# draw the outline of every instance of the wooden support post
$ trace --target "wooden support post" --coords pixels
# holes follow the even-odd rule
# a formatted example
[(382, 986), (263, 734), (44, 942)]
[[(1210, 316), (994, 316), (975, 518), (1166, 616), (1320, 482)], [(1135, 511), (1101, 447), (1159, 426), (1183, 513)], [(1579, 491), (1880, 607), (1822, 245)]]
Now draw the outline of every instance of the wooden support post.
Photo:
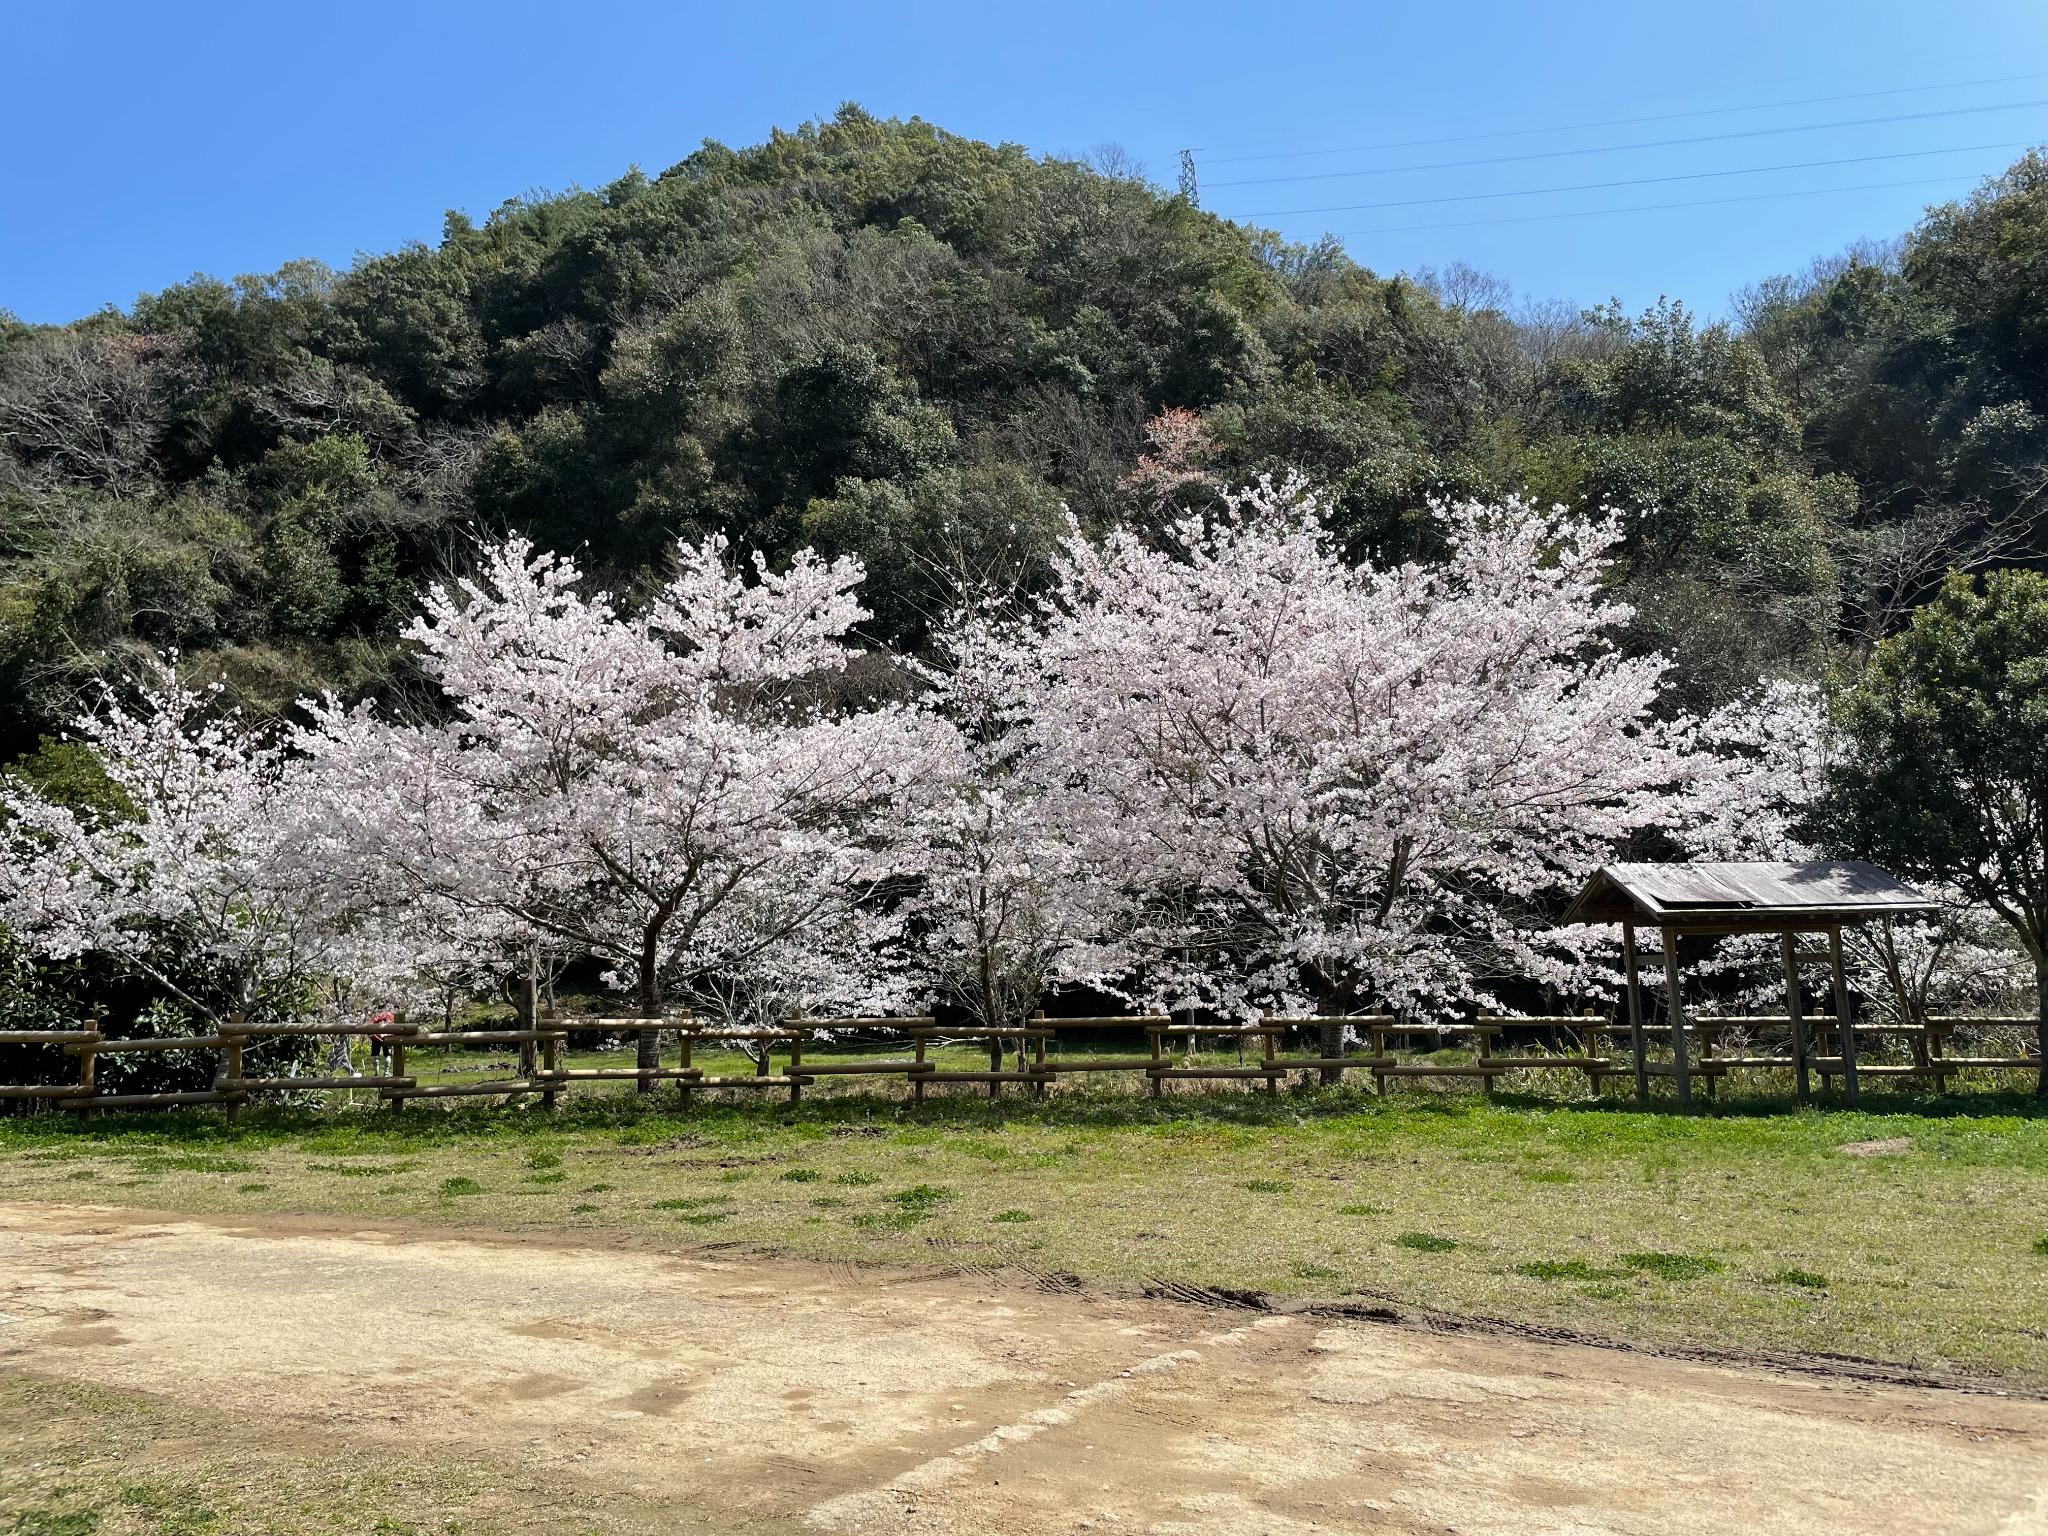
[(1677, 939), (1669, 926), (1660, 928), (1667, 984), (1667, 1013), (1672, 1035), (1675, 1086), (1681, 1106), (1690, 1104), (1689, 1044), (1686, 1031), (1680, 973), (1677, 956)]
[(1794, 1062), (1797, 1100), (1802, 1103), (1809, 1102), (1811, 1095), (1810, 1066), (1811, 1047), (1806, 1023), (1798, 964), (1796, 935), (1788, 931), (1781, 935), (1781, 952), (1786, 984), (1788, 1011), (1791, 1033), (1791, 1048)]
[[(79, 1052), (79, 1085), (85, 1092), (83, 1096), (89, 1101), (95, 1090), (97, 1052), (87, 1049)], [(99, 1019), (90, 1018), (84, 1021), (84, 1027), (93, 1033), (95, 1042), (99, 1035)], [(82, 1112), (82, 1118), (91, 1119), (97, 1112), (88, 1108)]]
[[(561, 1037), (551, 1033), (542, 1044), (541, 1066), (544, 1073), (553, 1074), (561, 1068)], [(558, 1090), (551, 1080), (549, 1086), (543, 1089), (541, 1097), (544, 1109), (551, 1112), (557, 1108)]]
[[(1386, 1040), (1391, 1032), (1389, 1028), (1374, 1024), (1371, 1029), (1371, 1055), (1376, 1059), (1386, 1057)], [(1382, 1098), (1386, 1097), (1388, 1090), (1388, 1078), (1384, 1070), (1376, 1067), (1373, 1071), (1376, 1095)]]
[[(1034, 1096), (1041, 1100), (1046, 1099), (1048, 1088), (1047, 1038), (1043, 1028), (1045, 1016), (1041, 1008), (1032, 1014), (1032, 1023), (1038, 1031), (1034, 1037), (1034, 1067), (1038, 1078), (1033, 1088)], [(1022, 1048), (1020, 1043), (1020, 1068), (1021, 1064)]]
[[(799, 1028), (790, 1043), (790, 1060), (788, 1070), (791, 1078), (790, 1087), (790, 1102), (793, 1106), (801, 1101), (802, 1085), (796, 1075), (801, 1063), (802, 1036)], [(764, 1062), (767, 1055), (764, 1050)]]
[(927, 1059), (928, 1037), (921, 1033), (914, 1036), (914, 1059), (920, 1069), (912, 1074), (913, 1102), (921, 1104), (925, 1101), (926, 1093), (925, 1073), (921, 1070)]
[[(989, 1069), (992, 1074), (999, 1074), (1003, 1071), (1004, 1048), (1001, 1035), (991, 1035), (988, 1043), (989, 1059)], [(987, 1085), (989, 1098), (994, 1099), (1000, 1096), (1001, 1082), (993, 1076)]]
[[(402, 1077), (406, 1075), (406, 1049), (404, 1029), (406, 1018), (405, 1012), (401, 1010), (394, 1013), (394, 1031), (391, 1039), (389, 1072), (393, 1077)], [(396, 1114), (403, 1111), (406, 1101), (402, 1095), (389, 1099), (392, 1112)]]
[(1635, 1070), (1636, 1094), (1639, 1104), (1647, 1105), (1649, 1101), (1649, 1088), (1642, 1002), (1633, 923), (1624, 923), (1622, 927), (1626, 998)]
[(1844, 1085), (1848, 1103), (1853, 1106), (1859, 1103), (1859, 1080), (1854, 1025), (1854, 1012), (1847, 987), (1840, 925), (1829, 929), (1829, 958), (1832, 984), (1835, 995), (1835, 1011), (1840, 1039)]
[[(686, 1070), (693, 1065), (692, 1058), (692, 1022), (679, 1029), (679, 1065)], [(688, 1109), (693, 1101), (693, 1091), (689, 1078), (683, 1077), (678, 1079), (678, 1100), (680, 1108)]]
[[(228, 1081), (238, 1081), (244, 1077), (243, 1060), (244, 1035), (238, 1031), (229, 1034), (223, 1048), (223, 1078)], [(239, 1117), (240, 1099), (231, 1093), (225, 1104), (225, 1116), (231, 1126)], [(232, 1024), (239, 1025), (244, 1022), (244, 1016), (238, 1012), (231, 1016)]]
[(1148, 1026), (1149, 1053), (1150, 1057), (1149, 1086), (1150, 1096), (1156, 1099), (1163, 1097), (1163, 1078), (1161, 1074), (1167, 1063), (1162, 1053), (1164, 1041), (1162, 1026)]
[[(1262, 1065), (1266, 1067), (1265, 1088), (1269, 1097), (1277, 1096), (1279, 1075), (1273, 1064), (1276, 1058), (1276, 1047), (1277, 1037), (1269, 1028), (1262, 1036)], [(1271, 1009), (1262, 1010), (1261, 1023), (1270, 1026)]]

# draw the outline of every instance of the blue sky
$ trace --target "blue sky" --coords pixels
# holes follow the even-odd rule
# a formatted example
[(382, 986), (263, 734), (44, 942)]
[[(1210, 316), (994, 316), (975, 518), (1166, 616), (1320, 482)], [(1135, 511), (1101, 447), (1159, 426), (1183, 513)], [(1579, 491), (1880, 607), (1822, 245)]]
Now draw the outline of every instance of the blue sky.
[[(959, 133), (1073, 154), (1114, 142), (1170, 185), (1179, 148), (1195, 146), (1206, 206), (1305, 238), (1342, 231), (1355, 256), (1381, 272), (1468, 261), (1535, 297), (1643, 306), (1668, 293), (1714, 315), (1740, 285), (1910, 225), (1925, 204), (1958, 194), (2048, 134), (2048, 6), (2033, 0), (1571, 4), (1030, 5), (463, 3), (361, 1), (345, 6), (8, 1), (0, 9), (8, 63), (0, 110), (0, 306), (33, 321), (65, 320), (201, 271), (233, 276), (306, 255), (344, 266), (358, 253), (436, 237), (447, 207), (481, 216), (509, 196), (666, 167), (708, 137), (744, 145), (854, 99), (881, 115), (919, 115)], [(1700, 206), (1587, 216), (1589, 210), (1733, 199)]]

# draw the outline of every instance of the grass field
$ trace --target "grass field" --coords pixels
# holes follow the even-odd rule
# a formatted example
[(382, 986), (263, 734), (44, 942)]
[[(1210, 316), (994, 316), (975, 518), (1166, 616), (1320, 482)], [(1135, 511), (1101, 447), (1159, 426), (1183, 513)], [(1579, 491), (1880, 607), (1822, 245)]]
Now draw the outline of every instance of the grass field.
[[(306, 1213), (677, 1247), (721, 1245), (828, 1260), (948, 1267), (1021, 1267), (1108, 1288), (1258, 1292), (1478, 1316), (1657, 1346), (1850, 1356), (2048, 1390), (2048, 1105), (2017, 1094), (1820, 1111), (1753, 1102), (1681, 1117), (1598, 1103), (1410, 1092), (1381, 1100), (1354, 1088), (1283, 1093), (1183, 1092), (1152, 1102), (1114, 1085), (1066, 1086), (1045, 1102), (950, 1095), (910, 1107), (894, 1083), (883, 1097), (843, 1090), (805, 1101), (703, 1102), (679, 1112), (672, 1086), (653, 1098), (581, 1091), (560, 1109), (416, 1106), (408, 1113), (257, 1109), (231, 1130), (215, 1116), (0, 1120), (0, 1163), (12, 1198), (118, 1204), (203, 1213)], [(1896, 1144), (1864, 1156), (1840, 1149), (1870, 1141)]]

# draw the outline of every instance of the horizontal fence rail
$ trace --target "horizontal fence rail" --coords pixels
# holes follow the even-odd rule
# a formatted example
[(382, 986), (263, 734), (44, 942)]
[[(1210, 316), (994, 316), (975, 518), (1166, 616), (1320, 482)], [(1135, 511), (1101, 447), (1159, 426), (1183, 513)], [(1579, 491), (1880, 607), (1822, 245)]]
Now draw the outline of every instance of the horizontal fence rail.
[[(1318, 1074), (1325, 1083), (1365, 1074), (1382, 1097), (1401, 1082), (1474, 1082), (1491, 1095), (1501, 1079), (1528, 1072), (1581, 1074), (1595, 1097), (1616, 1077), (1639, 1084), (1675, 1076), (1675, 1064), (1651, 1055), (1673, 1043), (1669, 1022), (1632, 1024), (1597, 1015), (1477, 1016), (1461, 1021), (1425, 1023), (1389, 1016), (1274, 1016), (1238, 1023), (1187, 1023), (1162, 1014), (1033, 1019), (1021, 1026), (940, 1028), (931, 1016), (792, 1019), (778, 1027), (724, 1029), (684, 1014), (657, 1017), (540, 1017), (524, 1028), (427, 1029), (414, 1024), (228, 1019), (206, 1036), (112, 1039), (92, 1019), (75, 1028), (0, 1031), (0, 1046), (43, 1046), (78, 1063), (71, 1082), (0, 1084), (0, 1099), (90, 1114), (103, 1110), (220, 1105), (231, 1121), (255, 1095), (370, 1090), (395, 1113), (414, 1100), (474, 1098), (533, 1099), (552, 1109), (563, 1091), (591, 1083), (675, 1084), (684, 1105), (700, 1090), (781, 1091), (794, 1103), (821, 1081), (900, 1079), (915, 1103), (934, 1085), (985, 1087), (992, 1098), (1012, 1083), (1042, 1097), (1064, 1077), (1110, 1072), (1139, 1075), (1154, 1098), (1172, 1083), (1240, 1083), (1274, 1093), (1293, 1074)], [(2041, 1060), (2032, 1054), (1959, 1054), (1951, 1048), (1960, 1032), (2035, 1029), (2033, 1018), (1934, 1017), (1918, 1023), (1856, 1022), (1845, 1032), (1839, 1018), (1747, 1016), (1685, 1018), (1690, 1073), (1708, 1093), (1740, 1073), (1817, 1071), (1826, 1089), (1835, 1078), (1922, 1079), (1943, 1093), (1959, 1073), (2040, 1072)], [(244, 1053), (263, 1039), (367, 1037), (388, 1057), (381, 1071), (267, 1075), (244, 1070)], [(95, 1068), (100, 1058), (202, 1050), (217, 1056), (212, 1086), (181, 1091), (105, 1092)], [(409, 1050), (518, 1046), (519, 1066), (479, 1081), (424, 1081), (407, 1067)], [(594, 1033), (653, 1037), (652, 1064), (571, 1068), (563, 1060), (570, 1035)], [(1142, 1054), (1067, 1053), (1075, 1035), (1119, 1030), (1143, 1036)], [(887, 1035), (870, 1054), (818, 1056), (816, 1046), (851, 1035)], [(706, 1071), (700, 1053), (737, 1050), (751, 1060), (750, 1072)], [(965, 1046), (985, 1054), (986, 1068), (933, 1059), (938, 1048)], [(1888, 1041), (1902, 1045), (1905, 1060), (1859, 1059), (1859, 1052)], [(1764, 1036), (1786, 1036), (1785, 1048), (1762, 1046)], [(677, 1047), (672, 1063), (659, 1054), (664, 1039)], [(1549, 1045), (1503, 1043), (1547, 1035)], [(1218, 1047), (1235, 1047), (1235, 1059), (1216, 1060)]]

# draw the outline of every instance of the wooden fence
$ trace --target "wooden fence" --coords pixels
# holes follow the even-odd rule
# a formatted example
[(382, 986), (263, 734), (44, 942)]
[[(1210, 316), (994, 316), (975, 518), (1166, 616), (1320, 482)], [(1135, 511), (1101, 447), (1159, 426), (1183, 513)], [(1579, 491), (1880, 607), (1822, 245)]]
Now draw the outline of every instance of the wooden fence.
[[(992, 1097), (1012, 1083), (1042, 1097), (1065, 1076), (1109, 1071), (1140, 1075), (1155, 1098), (1174, 1082), (1261, 1084), (1270, 1095), (1293, 1073), (1315, 1073), (1327, 1081), (1368, 1074), (1380, 1096), (1405, 1080), (1475, 1081), (1490, 1095), (1502, 1079), (1529, 1072), (1581, 1073), (1595, 1097), (1616, 1077), (1631, 1081), (1646, 1101), (1651, 1080), (1675, 1072), (1656, 1052), (1671, 1039), (1670, 1024), (1632, 1026), (1595, 1015), (1481, 1016), (1462, 1022), (1423, 1024), (1384, 1015), (1325, 1018), (1269, 1016), (1240, 1024), (1189, 1024), (1161, 1015), (1045, 1019), (1012, 1029), (940, 1029), (931, 1017), (793, 1019), (778, 1028), (722, 1030), (681, 1017), (538, 1018), (529, 1029), (428, 1030), (402, 1021), (378, 1025), (230, 1019), (209, 1036), (110, 1040), (91, 1019), (77, 1029), (0, 1031), (0, 1045), (56, 1046), (79, 1063), (73, 1083), (0, 1085), (0, 1100), (43, 1101), (70, 1112), (220, 1105), (232, 1121), (253, 1096), (371, 1089), (396, 1113), (414, 1099), (533, 1097), (549, 1109), (576, 1083), (674, 1081), (685, 1105), (698, 1090), (783, 1091), (793, 1103), (822, 1079), (902, 1079), (912, 1101), (923, 1102), (932, 1085), (984, 1085)], [(2031, 1019), (1933, 1018), (1919, 1024), (1856, 1023), (1845, 1035), (1835, 1017), (1808, 1015), (1799, 1020), (1763, 1015), (1688, 1019), (1691, 1073), (1711, 1095), (1720, 1081), (1742, 1073), (1773, 1072), (1820, 1075), (1824, 1092), (1839, 1078), (1852, 1097), (1862, 1078), (1924, 1078), (1940, 1093), (1962, 1071), (2038, 1073), (2040, 1058), (2024, 1054), (1956, 1054), (1950, 1047), (1963, 1030), (2034, 1026)], [(244, 1071), (244, 1054), (262, 1038), (373, 1036), (389, 1053), (385, 1070), (364, 1075), (252, 1075)], [(215, 1051), (219, 1065), (210, 1089), (104, 1093), (95, 1068), (101, 1056), (170, 1051)], [(570, 1033), (593, 1031), (674, 1037), (676, 1063), (570, 1068), (562, 1060)], [(408, 1068), (409, 1050), (519, 1045), (519, 1070), (480, 1081), (423, 1083)], [(1143, 1055), (1063, 1051), (1061, 1039), (1110, 1029), (1143, 1033)], [(899, 1037), (862, 1056), (804, 1054), (827, 1038), (884, 1033)], [(753, 1058), (749, 1073), (708, 1073), (694, 1057), (705, 1050), (735, 1047)], [(1334, 1055), (1314, 1043), (1305, 1055), (1285, 1050), (1291, 1034), (1317, 1042), (1329, 1022), (1340, 1022), (1349, 1042)], [(932, 1059), (935, 1048), (964, 1044), (987, 1050), (987, 1066), (966, 1068)], [(1905, 1060), (1871, 1060), (1868, 1047), (1895, 1039)], [(1508, 1037), (1548, 1036), (1550, 1045), (1502, 1048)], [(1754, 1040), (1782, 1032), (1788, 1048), (1764, 1050)], [(1235, 1059), (1216, 1059), (1218, 1045), (1235, 1045)]]

